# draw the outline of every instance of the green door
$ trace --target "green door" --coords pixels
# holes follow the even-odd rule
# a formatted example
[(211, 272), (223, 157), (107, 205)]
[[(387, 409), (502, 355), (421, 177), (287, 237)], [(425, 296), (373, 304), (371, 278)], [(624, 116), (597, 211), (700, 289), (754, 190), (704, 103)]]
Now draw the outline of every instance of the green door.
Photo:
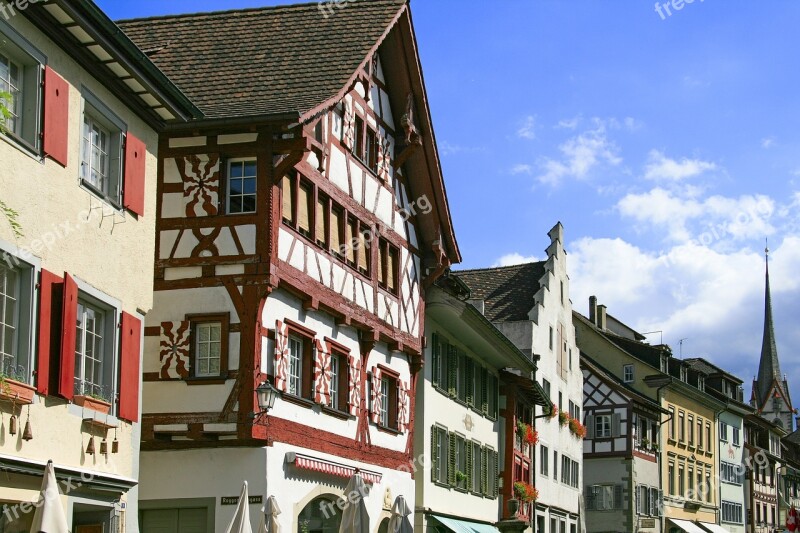
[(142, 528), (143, 533), (208, 533), (207, 524), (207, 509), (203, 508), (195, 509), (169, 509), (149, 510), (143, 511)]

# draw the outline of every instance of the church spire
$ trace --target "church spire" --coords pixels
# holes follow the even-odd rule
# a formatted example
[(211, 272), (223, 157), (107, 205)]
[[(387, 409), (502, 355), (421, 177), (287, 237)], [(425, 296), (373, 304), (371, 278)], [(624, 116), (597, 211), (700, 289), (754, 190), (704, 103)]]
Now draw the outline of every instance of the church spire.
[(774, 382), (781, 383), (782, 379), (775, 338), (772, 310), (771, 295), (769, 275), (769, 248), (765, 248), (766, 260), (765, 313), (761, 355), (757, 379), (758, 399), (759, 408), (767, 401), (767, 397)]

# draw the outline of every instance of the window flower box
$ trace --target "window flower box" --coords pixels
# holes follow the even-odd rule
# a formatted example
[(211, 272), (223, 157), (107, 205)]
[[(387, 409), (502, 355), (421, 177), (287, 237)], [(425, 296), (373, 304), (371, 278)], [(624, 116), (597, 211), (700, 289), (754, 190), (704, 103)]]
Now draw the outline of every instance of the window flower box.
[(74, 395), (74, 403), (79, 406), (87, 409), (91, 409), (102, 414), (109, 414), (111, 406), (110, 402), (92, 396), (84, 395)]
[(18, 404), (24, 405), (32, 403), (35, 392), (35, 388), (24, 383), (4, 377), (0, 377), (0, 399), (8, 401), (14, 401)]

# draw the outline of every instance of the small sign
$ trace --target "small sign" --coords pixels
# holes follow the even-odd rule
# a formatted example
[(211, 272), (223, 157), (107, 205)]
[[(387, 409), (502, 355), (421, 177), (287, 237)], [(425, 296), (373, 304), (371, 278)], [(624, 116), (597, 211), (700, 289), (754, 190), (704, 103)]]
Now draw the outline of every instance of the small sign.
[(640, 527), (650, 529), (655, 528), (655, 519), (649, 518), (651, 519), (641, 519), (640, 523)]
[[(235, 496), (231, 497), (220, 497), (220, 505), (224, 506), (228, 506), (237, 505), (239, 501), (239, 496)], [(249, 498), (249, 504), (252, 505), (263, 504), (263, 495), (250, 495)]]

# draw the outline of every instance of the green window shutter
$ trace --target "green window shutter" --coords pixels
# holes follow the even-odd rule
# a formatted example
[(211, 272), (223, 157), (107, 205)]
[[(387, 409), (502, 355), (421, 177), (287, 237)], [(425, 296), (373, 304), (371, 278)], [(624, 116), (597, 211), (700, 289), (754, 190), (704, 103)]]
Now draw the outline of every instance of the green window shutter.
[(479, 490), (482, 495), (487, 495), (488, 479), (488, 469), (487, 448), (482, 446), (480, 450), (481, 456), (481, 465), (480, 480), (481, 486)]
[(466, 355), (463, 351), (459, 350), (458, 353), (458, 399), (466, 404), (467, 398), (467, 377), (466, 372), (467, 368), (467, 359)]
[(448, 473), (448, 484), (455, 487), (456, 481), (456, 472), (457, 468), (456, 459), (456, 449), (457, 445), (456, 440), (456, 435), (453, 433), (449, 433), (449, 450)]
[(432, 381), (433, 385), (440, 386), (441, 376), (441, 354), (439, 340), (439, 335), (436, 333), (432, 333)]
[(475, 406), (475, 399), (474, 395), (475, 387), (475, 366), (474, 362), (471, 358), (467, 357), (465, 358), (466, 368), (466, 401), (469, 406)]
[(498, 495), (498, 465), (498, 454), (496, 451), (492, 451), (491, 463), (492, 461), (494, 475), (492, 477), (492, 496), (496, 498)]
[(465, 471), (466, 477), (465, 488), (468, 492), (472, 490), (472, 479), (473, 457), (473, 448), (471, 442), (467, 441), (465, 444), (466, 460)]
[(432, 458), (431, 465), (431, 481), (436, 482), (438, 479), (438, 473), (441, 467), (441, 458), (438, 452), (438, 436), (439, 431), (437, 427), (433, 426), (431, 429), (431, 436), (430, 457)]
[(448, 345), (448, 391), (450, 395), (456, 397), (458, 392), (457, 388), (458, 374), (458, 355), (457, 348), (452, 345)]
[(480, 408), (482, 413), (488, 414), (488, 372), (486, 368), (480, 368)]

